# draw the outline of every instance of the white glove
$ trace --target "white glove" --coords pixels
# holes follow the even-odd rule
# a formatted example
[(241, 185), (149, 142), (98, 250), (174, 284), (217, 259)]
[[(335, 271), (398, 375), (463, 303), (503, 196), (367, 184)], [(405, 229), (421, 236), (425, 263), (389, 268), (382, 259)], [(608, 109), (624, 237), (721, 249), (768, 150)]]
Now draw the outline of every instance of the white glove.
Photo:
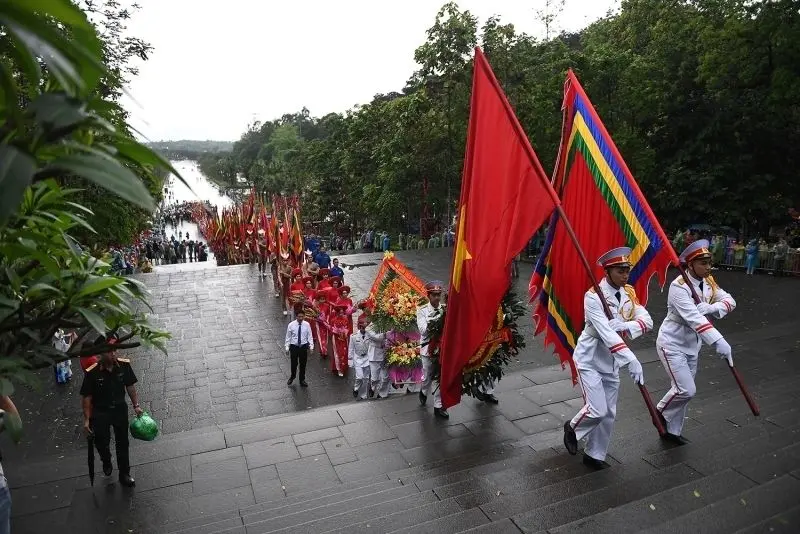
[(697, 308), (699, 313), (704, 316), (709, 314), (713, 312), (715, 308), (711, 305), (704, 302), (702, 302), (697, 304)]
[(288, 354), (289, 352), (289, 348), (287, 345), (285, 348), (285, 353)]
[(348, 366), (349, 368), (353, 368), (354, 366), (354, 361), (352, 360), (348, 360)]
[(638, 359), (635, 359), (628, 364), (628, 370), (632, 379), (638, 384), (644, 385), (643, 369)]
[(723, 339), (725, 338), (721, 338), (715, 343), (715, 347), (717, 354), (723, 359), (727, 359), (729, 366), (733, 367), (732, 353), (732, 349), (730, 345)]
[(627, 328), (624, 323), (624, 322), (618, 319), (614, 318), (609, 320), (609, 324), (610, 328), (616, 332), (619, 332), (627, 330)]

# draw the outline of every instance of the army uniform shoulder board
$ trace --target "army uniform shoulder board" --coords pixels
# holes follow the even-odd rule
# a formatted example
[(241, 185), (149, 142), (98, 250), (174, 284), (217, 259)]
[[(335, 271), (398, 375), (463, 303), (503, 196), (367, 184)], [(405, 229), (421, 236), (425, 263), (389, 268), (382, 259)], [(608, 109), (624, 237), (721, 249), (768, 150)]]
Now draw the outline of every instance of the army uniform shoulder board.
[(85, 369), (87, 373), (91, 371), (97, 367), (98, 363), (97, 362), (94, 363)]
[(119, 362), (128, 363), (128, 364), (130, 363), (130, 359), (126, 358), (117, 358), (118, 363)]
[(631, 285), (625, 284), (624, 289), (629, 298), (635, 306), (640, 304), (637, 297), (635, 290), (635, 288)]

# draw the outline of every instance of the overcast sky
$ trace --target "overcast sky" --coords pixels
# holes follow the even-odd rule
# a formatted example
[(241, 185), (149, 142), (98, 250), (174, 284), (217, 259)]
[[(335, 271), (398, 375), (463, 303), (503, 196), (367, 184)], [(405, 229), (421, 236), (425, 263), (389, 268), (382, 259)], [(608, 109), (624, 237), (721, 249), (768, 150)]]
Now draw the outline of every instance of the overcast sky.
[[(127, 87), (135, 102), (125, 97), (124, 104), (132, 113), (132, 124), (151, 140), (203, 139), (236, 140), (252, 120), (268, 120), (306, 107), (316, 116), (342, 111), (371, 100), (374, 94), (401, 90), (416, 67), (412, 53), (424, 40), (444, 0), (335, 0), (136, 0), (141, 7), (129, 24), (129, 34), (150, 42), (155, 48), (149, 60), (140, 65), (140, 73)], [(500, 15), (504, 23), (513, 23), (518, 30), (541, 37), (545, 31), (535, 12), (544, 6), (546, 0), (459, 0), (458, 5), (479, 17), (479, 27), (490, 15)], [(567, 31), (580, 29), (618, 6), (618, 0), (568, 0), (556, 26)]]

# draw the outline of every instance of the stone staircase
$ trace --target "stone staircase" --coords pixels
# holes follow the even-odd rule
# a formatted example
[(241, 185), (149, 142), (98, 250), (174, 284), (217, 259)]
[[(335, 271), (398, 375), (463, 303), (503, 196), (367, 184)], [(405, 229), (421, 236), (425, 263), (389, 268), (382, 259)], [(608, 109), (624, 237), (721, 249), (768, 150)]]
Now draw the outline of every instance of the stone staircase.
[[(691, 405), (685, 431), (692, 443), (679, 448), (660, 441), (630, 380), (623, 381), (608, 470), (592, 471), (563, 450), (561, 425), (580, 405), (579, 392), (569, 386), (566, 373), (555, 366), (512, 373), (499, 382), (500, 406), (488, 406), (466, 397), (446, 421), (437, 420), (410, 395), (398, 395), (387, 400), (351, 403), (170, 434), (152, 443), (135, 443), (131, 449), (137, 488), (130, 493), (100, 476), (93, 489), (87, 485), (84, 453), (15, 468), (8, 478), (22, 487), (11, 487), (15, 507), (26, 507), (13, 525), (14, 534), (49, 532), (62, 527), (68, 532), (160, 534), (219, 534), (396, 532), (400, 533), (517, 532), (681, 532), (722, 533), (800, 532), (800, 362), (796, 358), (796, 340), (779, 327), (765, 327), (734, 346), (738, 366), (761, 408), (761, 417), (753, 417), (725, 366), (714, 357), (702, 357), (697, 396)], [(653, 399), (662, 395), (669, 385), (653, 354), (640, 350)], [(44, 499), (60, 499), (63, 505), (43, 506)]]
[[(765, 418), (753, 418), (743, 401), (729, 390), (698, 400), (694, 410), (709, 422), (694, 421), (686, 430), (693, 443), (680, 448), (661, 444), (645, 417), (620, 422), (611, 457), (612, 468), (595, 473), (564, 452), (557, 429), (516, 440), (453, 454), (464, 446), (457, 438), (431, 444), (441, 458), (396, 470), (395, 453), (370, 457), (373, 464), (388, 466), (382, 475), (361, 478), (357, 472), (341, 470), (343, 483), (307, 482), (318, 487), (248, 505), (236, 505), (229, 491), (205, 496), (204, 505), (173, 508), (167, 517), (157, 514), (148, 519), (146, 511), (153, 503), (147, 498), (134, 505), (144, 519), (134, 525), (125, 521), (111, 523), (96, 532), (114, 532), (220, 534), (387, 532), (439, 533), (444, 532), (724, 532), (798, 532), (800, 528), (800, 422), (794, 377), (754, 383)], [(159, 504), (181, 503), (181, 498), (158, 495)], [(258, 422), (226, 428), (246, 432)], [(407, 402), (401, 398), (383, 404)], [(283, 418), (289, 426), (295, 416)], [(252, 481), (256, 495), (258, 481)]]

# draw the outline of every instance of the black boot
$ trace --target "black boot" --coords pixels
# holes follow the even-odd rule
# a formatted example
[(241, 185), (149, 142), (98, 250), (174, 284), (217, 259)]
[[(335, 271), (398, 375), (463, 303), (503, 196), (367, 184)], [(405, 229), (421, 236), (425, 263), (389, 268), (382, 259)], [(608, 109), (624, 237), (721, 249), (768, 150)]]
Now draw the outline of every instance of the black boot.
[(119, 475), (119, 482), (124, 486), (130, 488), (135, 486), (135, 480), (129, 475), (131, 474), (127, 474), (123, 475)]
[(483, 394), (483, 398), (481, 400), (486, 403), (495, 405), (499, 404), (499, 400), (492, 394)]
[(665, 434), (661, 436), (661, 440), (673, 443), (680, 446), (683, 445), (688, 444), (690, 441), (686, 438), (682, 436), (669, 433), (665, 433)]
[(434, 408), (434, 415), (437, 417), (444, 419), (449, 419), (449, 415), (446, 409), (442, 408)]
[(104, 461), (103, 462), (103, 472), (105, 476), (109, 476), (112, 474), (113, 470), (113, 466), (110, 460), (108, 462)]
[(578, 446), (576, 434), (569, 421), (564, 423), (564, 444), (567, 450), (570, 455), (576, 455), (578, 448)]
[(421, 390), (419, 393), (419, 401), (422, 406), (425, 406), (427, 401), (427, 397)]
[(584, 453), (583, 457), (583, 461), (584, 465), (596, 470), (601, 470), (609, 468), (611, 466), (607, 462), (595, 459), (591, 457)]

